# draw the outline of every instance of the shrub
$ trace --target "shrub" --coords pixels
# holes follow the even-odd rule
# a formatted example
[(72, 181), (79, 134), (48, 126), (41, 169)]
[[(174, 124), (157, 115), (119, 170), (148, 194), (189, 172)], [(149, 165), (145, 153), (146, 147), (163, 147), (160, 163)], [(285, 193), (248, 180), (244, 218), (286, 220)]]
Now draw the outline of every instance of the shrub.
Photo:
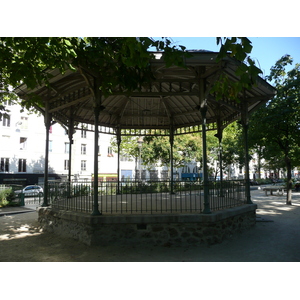
[(14, 205), (13, 200), (15, 199), (15, 195), (11, 188), (6, 188), (8, 189), (0, 190), (0, 207), (2, 207)]

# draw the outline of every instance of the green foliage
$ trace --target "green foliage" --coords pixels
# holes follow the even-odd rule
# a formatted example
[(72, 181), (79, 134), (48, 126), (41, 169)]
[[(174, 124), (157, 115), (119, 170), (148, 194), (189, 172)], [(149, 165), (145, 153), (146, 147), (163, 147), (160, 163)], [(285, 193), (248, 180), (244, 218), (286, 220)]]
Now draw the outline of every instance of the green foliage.
[[(170, 162), (170, 150), (171, 150), (169, 137), (161, 136), (144, 136), (141, 151), (141, 157), (144, 165), (149, 169), (151, 169), (153, 165), (159, 163), (164, 166), (169, 166)], [(176, 168), (180, 167), (193, 160), (199, 161), (201, 158), (201, 137), (197, 134), (185, 134), (187, 135), (176, 136), (174, 137), (173, 156), (174, 167)], [(135, 159), (139, 158), (138, 137), (132, 137), (124, 136), (120, 145), (121, 155), (125, 155)], [(114, 152), (117, 152), (117, 142), (115, 136), (111, 140)]]
[(275, 66), (271, 68), (271, 72), (267, 79), (274, 81), (277, 91), (276, 97), (271, 101), (254, 113), (250, 121), (250, 129), (252, 145), (255, 143), (265, 147), (263, 154), (265, 158), (271, 160), (272, 157), (282, 157), (282, 162), (286, 159), (290, 160), (294, 166), (299, 166), (298, 162), (300, 157), (299, 149), (300, 143), (300, 116), (299, 112), (300, 102), (300, 90), (299, 86), (300, 74), (299, 64), (289, 72), (285, 72), (285, 67), (292, 62), (291, 56), (286, 55), (276, 62)]
[(0, 190), (0, 207), (10, 206), (13, 205), (12, 200), (14, 200), (15, 197), (13, 192), (11, 188), (7, 188), (7, 189)]
[[(84, 38), (70, 37), (2, 37), (0, 41), (0, 64), (1, 74), (0, 79), (1, 89), (6, 95), (10, 95), (9, 86), (16, 87), (22, 83), (26, 84), (28, 88), (33, 89), (37, 86), (43, 84), (48, 85), (51, 76), (48, 71), (58, 68), (62, 74), (68, 69), (74, 70), (79, 69), (83, 72), (88, 72), (95, 77), (99, 78), (101, 92), (105, 95), (109, 94), (117, 87), (129, 92), (134, 89), (138, 89), (142, 84), (153, 78), (149, 62), (155, 56), (147, 50), (152, 47), (163, 52), (163, 58), (167, 66), (177, 65), (184, 67), (184, 60), (192, 54), (185, 51), (185, 46), (173, 46), (170, 38), (164, 38), (157, 40), (146, 37), (137, 38), (133, 37), (88, 37)], [(253, 84), (255, 76), (260, 72), (248, 55), (252, 48), (251, 42), (246, 38), (217, 38), (217, 42), (222, 45), (218, 59), (222, 59), (229, 54), (240, 62), (246, 59), (247, 65), (240, 64), (237, 71), (242, 80), (235, 84), (223, 75), (213, 89), (217, 96), (235, 96), (241, 89)], [(29, 95), (29, 99), (22, 104), (29, 108), (35, 104), (40, 104), (40, 100), (33, 95)]]
[(167, 184), (163, 182), (157, 182), (145, 183), (139, 182), (136, 184), (127, 184), (123, 185), (121, 190), (122, 194), (127, 194), (146, 193), (156, 193), (169, 192), (169, 188)]
[(79, 185), (74, 185), (73, 188), (72, 194), (75, 196), (86, 196), (91, 194), (91, 190), (89, 186), (81, 184)]
[(237, 164), (242, 167), (245, 163), (244, 158), (244, 146), (243, 135), (241, 126), (238, 122), (234, 122), (228, 126), (223, 130), (222, 151), (223, 168), (225, 168), (230, 165), (233, 164)]
[[(152, 181), (147, 183), (142, 182), (130, 183), (122, 185), (122, 186), (121, 190), (122, 194), (126, 194), (147, 193), (163, 193), (170, 192), (171, 188), (169, 182), (158, 181), (156, 182)], [(189, 182), (174, 182), (173, 189), (173, 191), (177, 192), (184, 191), (189, 191), (198, 190), (203, 189), (201, 188), (203, 187), (198, 184), (193, 183)]]
[(76, 56), (76, 54), (73, 48), (78, 42), (78, 38), (64, 38), (30, 37), (27, 38), (17, 37), (0, 38), (0, 51), (1, 55), (0, 64), (2, 71), (2, 80), (6, 85), (10, 85), (14, 87), (24, 82), (29, 88), (34, 88), (37, 84), (41, 84), (47, 82), (50, 76), (49, 73), (45, 72), (45, 69), (50, 69), (59, 68), (61, 72), (64, 72), (66, 68), (71, 66), (67, 63), (72, 58)]
[[(152, 75), (149, 62), (153, 58), (153, 54), (148, 51), (149, 47), (154, 47), (159, 51), (164, 51), (164, 57), (168, 66), (175, 64), (184, 65), (184, 57), (189, 54), (185, 52), (183, 46), (176, 47), (171, 45), (170, 40), (166, 38), (162, 41), (156, 41), (150, 38), (120, 37), (110, 37), (106, 38), (90, 37), (86, 38), (66, 37), (31, 37), (27, 38), (17, 37), (18, 38), (10, 37), (6, 38), (0, 38), (0, 60), (1, 78), (0, 76), (1, 90), (6, 91), (9, 95), (9, 86), (16, 87), (24, 82), (29, 89), (33, 89), (37, 86), (43, 84), (48, 85), (51, 76), (48, 71), (58, 68), (62, 74), (68, 69), (75, 70), (79, 68), (84, 72), (88, 71), (92, 75), (100, 79), (100, 85), (99, 87), (104, 95), (110, 94), (115, 87), (118, 87), (128, 91), (139, 88), (141, 84), (151, 79)], [(29, 95), (29, 99), (24, 104), (28, 108), (35, 103), (40, 104), (38, 99), (33, 95)]]
[[(273, 81), (277, 90), (277, 95), (263, 107), (254, 113), (250, 121), (249, 135), (251, 135), (251, 146), (258, 145), (262, 148), (262, 157), (267, 160), (269, 166), (274, 169), (285, 168), (290, 189), (291, 187), (291, 172), (294, 167), (299, 167), (300, 155), (300, 116), (299, 112), (300, 102), (300, 66), (298, 63), (291, 71), (286, 71), (286, 67), (294, 62), (289, 55), (285, 55), (276, 62), (275, 66), (272, 67), (268, 80)], [(287, 193), (287, 204), (291, 204), (291, 194)]]
[(155, 55), (147, 50), (151, 47), (155, 47), (159, 51), (163, 51), (165, 60), (168, 66), (175, 65), (184, 65), (184, 57), (189, 54), (184, 51), (184, 47), (178, 47), (172, 46), (169, 38), (162, 41), (156, 41), (147, 37), (134, 38), (136, 37), (119, 37), (99, 38), (93, 37), (80, 40), (79, 46), (76, 52), (77, 56), (73, 61), (74, 66), (90, 71), (95, 76), (100, 78), (100, 89), (105, 96), (111, 93), (116, 86), (128, 92), (140, 88), (143, 83), (148, 82), (153, 79), (153, 77), (149, 62)]
[(227, 76), (228, 75), (222, 73), (212, 88), (211, 92), (215, 94), (217, 101), (223, 98), (232, 99), (239, 101), (239, 95), (244, 89), (248, 89), (255, 85), (257, 76), (262, 72), (255, 64), (254, 60), (251, 59), (249, 55), (251, 52), (253, 47), (250, 40), (245, 37), (239, 37), (223, 38), (217, 37), (217, 44), (222, 46), (221, 47), (216, 61), (220, 61), (228, 56), (236, 59), (237, 63), (236, 75), (241, 79), (237, 81), (234, 81)]
[(267, 178), (268, 179), (256, 179), (256, 182), (260, 185), (271, 184), (272, 183), (271, 179)]
[[(202, 163), (202, 140), (201, 133), (195, 133), (176, 136), (174, 137), (173, 158), (174, 167), (177, 168), (182, 167), (188, 163), (193, 161)], [(230, 165), (236, 163), (242, 166), (244, 165), (244, 145), (241, 126), (236, 121), (224, 129), (223, 134), (222, 146), (223, 168), (224, 169)], [(141, 150), (141, 157), (143, 162), (143, 166), (151, 170), (153, 165), (170, 166), (170, 144), (169, 137), (165, 137), (159, 136), (155, 137), (151, 136), (147, 136), (143, 138)], [(120, 155), (124, 155), (134, 160), (139, 158), (138, 137), (124, 136), (123, 135), (120, 147)], [(216, 131), (207, 131), (207, 147), (208, 159), (212, 165), (215, 161), (219, 161), (219, 144), (218, 139), (215, 137)], [(117, 153), (117, 142), (116, 137), (112, 137), (111, 142), (113, 149), (113, 151)]]

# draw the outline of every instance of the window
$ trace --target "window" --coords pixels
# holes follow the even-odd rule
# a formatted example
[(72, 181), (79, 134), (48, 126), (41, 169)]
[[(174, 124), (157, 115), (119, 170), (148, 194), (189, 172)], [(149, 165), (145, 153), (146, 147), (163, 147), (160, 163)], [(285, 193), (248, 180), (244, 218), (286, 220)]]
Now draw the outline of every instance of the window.
[(5, 100), (7, 101), (3, 101), (3, 103), (6, 107), (7, 105), (10, 106), (12, 105), (12, 101), (10, 100)]
[(2, 125), (5, 127), (10, 127), (10, 116), (8, 115), (3, 115), (2, 118)]
[[(158, 171), (156, 170), (150, 170), (150, 180), (158, 180)], [(142, 175), (142, 179), (145, 179), (145, 173), (143, 169)]]
[(106, 156), (111, 157), (113, 156), (112, 147), (109, 146), (108, 149), (108, 155)]
[(21, 117), (21, 129), (26, 130), (28, 129), (28, 117)]
[(81, 171), (86, 171), (86, 160), (82, 160), (81, 163)]
[(11, 144), (10, 136), (4, 135), (2, 135), (2, 137), (1, 148), (0, 146), (1, 150), (10, 150)]
[(1, 158), (0, 165), (0, 172), (9, 172), (9, 158)]
[(19, 159), (18, 166), (18, 172), (26, 172), (26, 159)]
[(199, 173), (200, 172), (200, 168), (197, 166), (196, 165), (193, 169), (193, 173)]
[(83, 130), (82, 128), (81, 133), (81, 138), (86, 138), (86, 130)]
[(69, 160), (64, 160), (64, 170), (69, 170)]
[(182, 169), (182, 173), (190, 173), (190, 168), (188, 166), (184, 166)]
[(49, 152), (52, 152), (53, 145), (53, 141), (51, 140), (49, 140)]
[(26, 150), (27, 148), (27, 138), (25, 137), (20, 137), (20, 150)]
[(163, 170), (162, 172), (161, 170), (161, 177), (163, 180), (167, 180), (169, 177), (168, 171), (167, 170)]
[(84, 155), (86, 154), (86, 144), (81, 144), (81, 154)]
[(69, 152), (70, 144), (67, 142), (65, 142), (65, 144), (64, 153), (68, 154)]
[(132, 161), (131, 157), (127, 154), (121, 154), (120, 157), (120, 161), (125, 161), (123, 162), (128, 161)]

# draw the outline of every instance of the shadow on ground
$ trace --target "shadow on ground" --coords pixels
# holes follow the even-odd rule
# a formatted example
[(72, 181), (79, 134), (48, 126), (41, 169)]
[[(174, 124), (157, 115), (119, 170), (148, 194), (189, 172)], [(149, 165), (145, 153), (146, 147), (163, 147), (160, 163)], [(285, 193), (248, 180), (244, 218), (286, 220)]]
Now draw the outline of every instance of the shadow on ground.
[(235, 235), (219, 244), (210, 246), (202, 245), (185, 245), (175, 246), (167, 244), (163, 246), (156, 246), (149, 244), (134, 244), (129, 241), (125, 244), (120, 241), (115, 241), (112, 245), (96, 246), (87, 246), (74, 240), (42, 232), (37, 221), (37, 213), (33, 212), (0, 217), (0, 261), (5, 262), (112, 262), (232, 262), (280, 262), (293, 262), (300, 261), (299, 251), (300, 247), (300, 194), (293, 195), (293, 206), (285, 205), (285, 196), (265, 196), (262, 190), (251, 191), (252, 201), (258, 205), (257, 214), (257, 224), (251, 229)]

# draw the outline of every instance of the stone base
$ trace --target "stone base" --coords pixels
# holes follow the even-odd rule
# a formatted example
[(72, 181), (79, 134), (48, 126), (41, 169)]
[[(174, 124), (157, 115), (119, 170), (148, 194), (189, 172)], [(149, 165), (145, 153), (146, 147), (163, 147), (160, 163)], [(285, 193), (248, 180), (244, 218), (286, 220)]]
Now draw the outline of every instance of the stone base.
[(52, 232), (61, 236), (75, 239), (88, 245), (104, 245), (111, 244), (117, 241), (119, 243), (131, 243), (148, 242), (154, 245), (178, 245), (183, 243), (192, 244), (204, 243), (205, 244), (213, 244), (221, 242), (235, 233), (240, 232), (255, 225), (257, 204), (247, 204), (242, 206), (208, 214), (139, 215), (95, 216), (68, 211), (56, 210), (49, 208), (39, 208), (39, 221), (45, 231)]

